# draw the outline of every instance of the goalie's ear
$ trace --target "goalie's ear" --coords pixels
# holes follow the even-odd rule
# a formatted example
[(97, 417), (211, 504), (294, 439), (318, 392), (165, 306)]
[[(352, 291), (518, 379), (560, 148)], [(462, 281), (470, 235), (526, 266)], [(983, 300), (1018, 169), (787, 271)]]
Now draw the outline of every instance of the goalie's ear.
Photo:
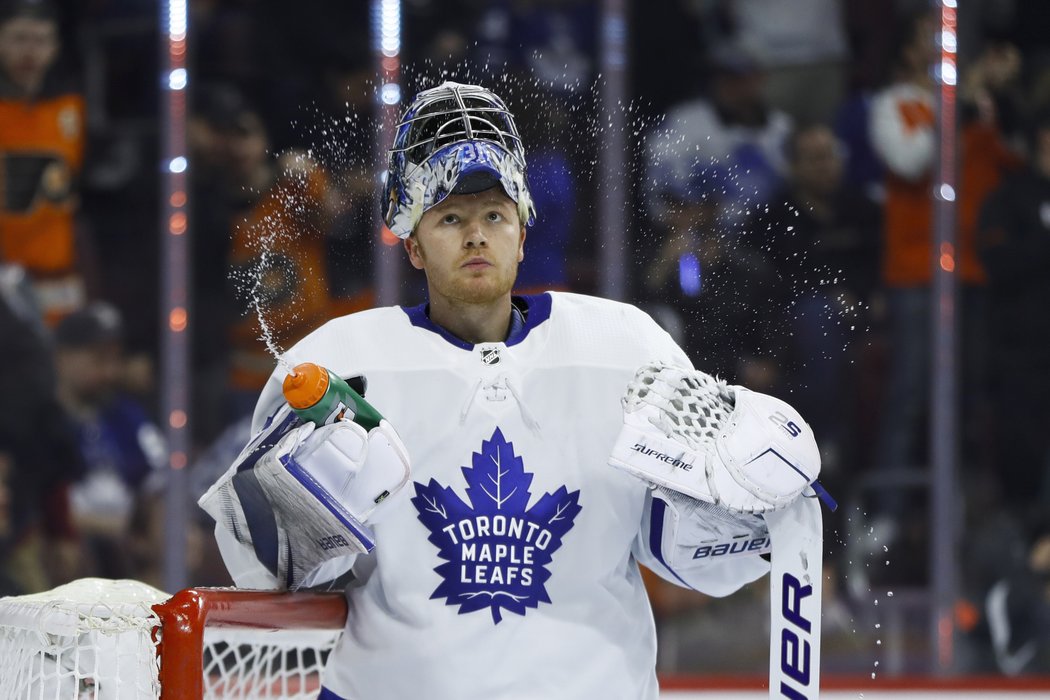
[(403, 244), (411, 264), (417, 269), (424, 270), (424, 261), (419, 242), (414, 233), (403, 240)]
[(523, 224), (520, 228), (520, 233), (518, 253), (517, 258), (517, 262), (521, 263), (524, 259), (524, 245), (526, 237), (526, 229)]

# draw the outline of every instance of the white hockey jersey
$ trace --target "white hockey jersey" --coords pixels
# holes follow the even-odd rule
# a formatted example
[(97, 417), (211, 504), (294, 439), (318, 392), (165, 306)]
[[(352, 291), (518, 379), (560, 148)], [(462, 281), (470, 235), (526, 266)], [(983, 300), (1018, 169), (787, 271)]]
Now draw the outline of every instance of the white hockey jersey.
[[(667, 532), (677, 525), (644, 483), (606, 463), (622, 423), (621, 397), (636, 368), (655, 359), (689, 366), (689, 359), (648, 316), (633, 306), (574, 294), (548, 293), (515, 299), (528, 308), (524, 326), (504, 343), (466, 344), (430, 322), (423, 307), (375, 309), (332, 320), (287, 351), (288, 363), (314, 362), (344, 376), (365, 374), (368, 400), (395, 426), (412, 456), (412, 481), (374, 524), (376, 550), (354, 562), (355, 582), (348, 588), (349, 614), (344, 635), (330, 658), (324, 680), (326, 698), (354, 700), (537, 698), (651, 700), (657, 698), (655, 627), (637, 562), (674, 581), (713, 595), (725, 595), (766, 573), (769, 564), (757, 556), (697, 560), (684, 571), (667, 568)], [(279, 369), (271, 378), (256, 409), (255, 431), (280, 402), (284, 372)], [(239, 585), (258, 585), (235, 553), (223, 551)]]

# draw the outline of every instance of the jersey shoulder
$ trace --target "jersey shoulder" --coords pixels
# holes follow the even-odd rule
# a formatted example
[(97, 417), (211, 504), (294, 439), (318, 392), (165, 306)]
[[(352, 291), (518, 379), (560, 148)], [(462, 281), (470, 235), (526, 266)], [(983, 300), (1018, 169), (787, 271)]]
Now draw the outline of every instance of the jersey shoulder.
[[(362, 311), (331, 319), (314, 330), (285, 352), (281, 362), (289, 368), (303, 362), (309, 362), (323, 366), (341, 376), (345, 376), (401, 366), (410, 361), (418, 345), (416, 335), (420, 332), (412, 326), (402, 309), (398, 307), (381, 307)], [(276, 373), (284, 376), (279, 366)]]
[(545, 292), (550, 297), (552, 313), (567, 315), (572, 314), (637, 314), (647, 316), (644, 312), (633, 304), (621, 301), (572, 292)]
[(252, 434), (259, 432), (282, 401), (282, 383), (289, 370), (300, 363), (307, 362), (319, 365), (342, 377), (366, 374), (372, 371), (403, 366), (411, 343), (407, 341), (413, 329), (400, 307), (381, 307), (333, 318), (311, 332), (282, 354), (281, 360), (263, 389), (253, 415)]
[(326, 322), (307, 335), (288, 351), (289, 357), (313, 353), (325, 353), (327, 349), (341, 348), (341, 352), (345, 353), (359, 346), (369, 346), (389, 337), (393, 333), (411, 328), (404, 313), (399, 307), (381, 307), (360, 311), (331, 319)]
[(586, 318), (601, 320), (608, 319), (623, 323), (642, 325), (656, 324), (648, 314), (632, 304), (584, 294), (552, 291), (546, 293), (551, 297), (552, 317), (563, 323)]
[(585, 357), (595, 364), (624, 364), (636, 367), (645, 362), (659, 360), (688, 365), (688, 359), (671, 337), (645, 312), (632, 304), (581, 294), (558, 292), (550, 292), (552, 303), (550, 320), (552, 341), (565, 356)]

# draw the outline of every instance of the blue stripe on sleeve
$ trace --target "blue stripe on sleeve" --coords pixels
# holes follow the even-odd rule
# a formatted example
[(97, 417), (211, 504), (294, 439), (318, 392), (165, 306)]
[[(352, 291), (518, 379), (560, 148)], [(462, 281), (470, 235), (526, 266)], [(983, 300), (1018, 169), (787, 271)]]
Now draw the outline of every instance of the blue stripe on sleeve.
[(684, 586), (688, 588), (693, 588), (673, 570), (667, 563), (662, 552), (663, 529), (666, 510), (666, 503), (660, 499), (652, 498), (649, 545), (651, 552), (662, 565)]

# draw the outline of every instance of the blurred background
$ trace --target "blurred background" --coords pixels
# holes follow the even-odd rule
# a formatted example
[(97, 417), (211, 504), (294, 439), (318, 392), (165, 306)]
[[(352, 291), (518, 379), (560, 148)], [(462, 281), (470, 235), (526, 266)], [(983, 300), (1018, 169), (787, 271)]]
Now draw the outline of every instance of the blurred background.
[[(193, 503), (245, 444), (253, 400), (276, 362), (261, 337), (285, 348), (327, 318), (384, 303), (419, 303), (425, 288), (381, 226), (379, 196), (390, 124), (415, 92), (445, 79), (484, 84), (505, 97), (523, 133), (537, 215), (518, 280), (520, 292), (554, 289), (611, 296), (641, 305), (672, 333), (701, 369), (790, 401), (810, 420), (822, 449), (823, 481), (841, 505), (825, 519), (824, 671), (885, 676), (933, 672), (1006, 676), (1050, 674), (1050, 138), (1050, 5), (1042, 0), (841, 0), (443, 0), (364, 1), (188, 0), (188, 24), (174, 30), (157, 4), (143, 0), (0, 0), (0, 594), (40, 591), (80, 576), (133, 577), (167, 588), (229, 583), (211, 542), (211, 524)], [(651, 580), (663, 673), (765, 673), (769, 604), (764, 581), (722, 601)], [(951, 53), (952, 79), (930, 68)]]

